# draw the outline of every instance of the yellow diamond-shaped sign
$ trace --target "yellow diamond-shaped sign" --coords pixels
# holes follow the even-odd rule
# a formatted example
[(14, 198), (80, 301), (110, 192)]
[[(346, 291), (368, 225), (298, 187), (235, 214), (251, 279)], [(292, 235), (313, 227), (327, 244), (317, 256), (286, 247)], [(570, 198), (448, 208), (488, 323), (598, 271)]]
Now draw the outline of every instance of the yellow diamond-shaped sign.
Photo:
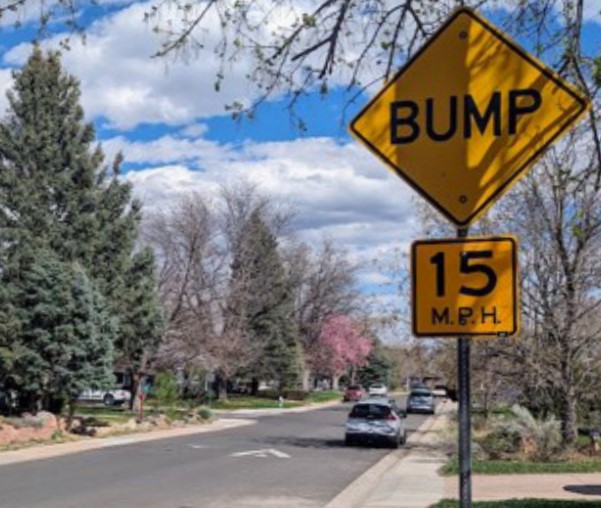
[(460, 226), (469, 225), (520, 177), (542, 152), (573, 124), (588, 108), (588, 99), (470, 9), (462, 8), (453, 14), (445, 24), (406, 65), (367, 105), (351, 123), (351, 132), (395, 172), (406, 180), (448, 218)]

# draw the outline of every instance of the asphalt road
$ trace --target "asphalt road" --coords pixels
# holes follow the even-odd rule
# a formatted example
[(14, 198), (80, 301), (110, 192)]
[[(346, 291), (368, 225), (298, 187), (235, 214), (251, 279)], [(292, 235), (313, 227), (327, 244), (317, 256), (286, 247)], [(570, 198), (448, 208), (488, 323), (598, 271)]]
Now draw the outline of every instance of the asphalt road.
[[(256, 418), (258, 424), (216, 432), (112, 447), (55, 458), (0, 467), (0, 508), (197, 508), (315, 508), (324, 506), (350, 483), (390, 451), (385, 448), (357, 447), (347, 448), (343, 443), (344, 424), (350, 405), (340, 405), (302, 413), (290, 413)], [(423, 422), (423, 416), (410, 415), (406, 421), (409, 433)], [(402, 449), (394, 453), (407, 453)]]

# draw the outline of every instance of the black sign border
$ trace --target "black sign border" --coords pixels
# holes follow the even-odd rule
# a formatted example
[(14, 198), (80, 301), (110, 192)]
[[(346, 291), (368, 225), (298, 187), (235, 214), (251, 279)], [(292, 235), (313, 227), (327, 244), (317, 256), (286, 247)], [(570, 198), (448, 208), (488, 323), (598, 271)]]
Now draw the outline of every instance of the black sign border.
[[(359, 139), (380, 159), (451, 222), (461, 227), (468, 226), (474, 222), (511, 186), (524, 175), (528, 167), (580, 117), (589, 106), (588, 100), (569, 87), (550, 69), (534, 58), (525, 50), (498, 30), (486, 20), (478, 15), (470, 7), (459, 7), (446, 21), (394, 76), (361, 110), (351, 122), (349, 129), (352, 135)], [(508, 46), (576, 100), (582, 106), (575, 114), (569, 117), (566, 121), (549, 140), (537, 150), (533, 152), (532, 156), (514, 172), (513, 176), (502, 185), (479, 207), (468, 217), (462, 222), (455, 217), (415, 182), (411, 178), (403, 169), (401, 165), (397, 165), (386, 157), (367, 139), (356, 130), (355, 124), (366, 112), (409, 68), (434, 41), (462, 14), (466, 14), (481, 25), (496, 38)]]
[[(516, 237), (510, 236), (496, 236), (492, 237), (482, 237), (447, 239), (418, 240), (412, 243), (411, 250), (411, 286), (412, 326), (412, 332), (415, 337), (429, 337), (431, 338), (444, 337), (481, 336), (486, 337), (507, 337), (512, 336), (518, 333), (520, 320), (518, 315), (519, 307), (518, 270), (517, 258), (518, 244)], [(458, 244), (470, 244), (484, 242), (507, 242), (508, 240), (511, 244), (512, 248), (513, 288), (513, 324), (511, 332), (493, 333), (494, 332), (484, 333), (455, 332), (437, 333), (422, 333), (417, 330), (417, 264), (416, 260), (417, 248), (421, 245)]]

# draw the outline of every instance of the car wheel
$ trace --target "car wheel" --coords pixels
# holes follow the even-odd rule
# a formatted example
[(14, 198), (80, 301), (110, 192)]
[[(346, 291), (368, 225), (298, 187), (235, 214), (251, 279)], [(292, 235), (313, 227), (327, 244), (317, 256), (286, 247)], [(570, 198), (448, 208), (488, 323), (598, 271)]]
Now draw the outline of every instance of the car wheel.
[(353, 446), (355, 442), (353, 438), (351, 436), (347, 435), (345, 435), (345, 446)]
[(401, 445), (405, 445), (407, 440), (406, 431), (405, 429), (400, 437), (400, 443)]
[(116, 403), (115, 402), (113, 395), (109, 394), (106, 394), (103, 399), (103, 402), (105, 406), (112, 406)]
[(392, 437), (390, 443), (390, 447), (394, 449), (398, 449), (401, 443), (401, 439), (400, 435), (396, 435), (398, 436)]

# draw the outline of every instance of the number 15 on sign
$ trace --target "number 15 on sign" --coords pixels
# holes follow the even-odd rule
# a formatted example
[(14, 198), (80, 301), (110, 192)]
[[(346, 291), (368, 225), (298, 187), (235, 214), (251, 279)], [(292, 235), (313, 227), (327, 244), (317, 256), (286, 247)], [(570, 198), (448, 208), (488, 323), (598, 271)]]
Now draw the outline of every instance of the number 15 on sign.
[(418, 336), (457, 336), (478, 335), (507, 336), (517, 333), (519, 326), (519, 297), (517, 283), (517, 256), (516, 239), (512, 237), (494, 237), (447, 240), (427, 240), (415, 242), (412, 247), (412, 293), (413, 333)]

